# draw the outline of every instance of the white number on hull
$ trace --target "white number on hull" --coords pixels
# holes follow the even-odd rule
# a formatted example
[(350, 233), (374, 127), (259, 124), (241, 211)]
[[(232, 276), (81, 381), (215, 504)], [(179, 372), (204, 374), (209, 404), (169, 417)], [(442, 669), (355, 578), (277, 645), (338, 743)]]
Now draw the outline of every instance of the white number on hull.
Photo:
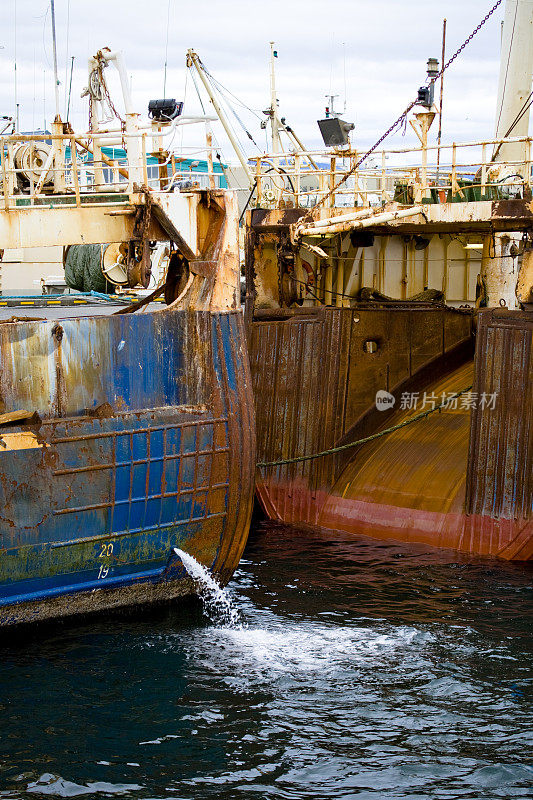
[[(101, 559), (111, 557), (113, 553), (113, 543), (109, 543), (107, 544), (102, 544), (101, 549), (97, 557)], [(98, 580), (106, 578), (109, 574), (110, 566), (105, 564), (101, 564), (99, 568)]]

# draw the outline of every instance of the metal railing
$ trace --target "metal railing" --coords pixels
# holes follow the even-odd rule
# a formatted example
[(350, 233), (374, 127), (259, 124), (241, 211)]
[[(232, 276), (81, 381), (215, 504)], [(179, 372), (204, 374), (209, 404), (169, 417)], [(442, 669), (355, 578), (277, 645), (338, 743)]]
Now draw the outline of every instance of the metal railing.
[(343, 181), (343, 177), (353, 169), (362, 154), (354, 150), (306, 151), (265, 155), (254, 158), (257, 189), (257, 206), (273, 208), (279, 206), (312, 207), (320, 203), (330, 207), (379, 206), (393, 200), (405, 205), (413, 205), (423, 202), (439, 203), (472, 200), (490, 200), (526, 196), (531, 190), (531, 137), (497, 139), (376, 151), (369, 160)]
[[(361, 154), (353, 150), (305, 151), (259, 156), (250, 160), (255, 163), (256, 205), (269, 208), (288, 206), (311, 207), (320, 204), (329, 207), (380, 207), (393, 200), (405, 205), (496, 199), (530, 196), (532, 180), (531, 169), (531, 137), (520, 137), (378, 151), (344, 181), (346, 173), (353, 169)], [(172, 191), (182, 188), (221, 188), (226, 175), (214, 168), (212, 147), (193, 148), (187, 156), (160, 149), (154, 151), (152, 133), (143, 131), (127, 132), (110, 129), (81, 135), (54, 132), (0, 137), (0, 208), (6, 209), (46, 204), (53, 195), (55, 202), (74, 205), (131, 203), (133, 194), (143, 185), (158, 191)], [(198, 155), (203, 156), (207, 171), (197, 169)]]
[[(111, 130), (79, 135), (68, 133), (41, 133), (0, 137), (0, 208), (9, 209), (47, 204), (53, 196), (54, 203), (78, 206), (129, 204), (140, 187), (146, 186), (158, 191), (173, 191), (183, 188), (219, 188), (224, 185), (224, 174), (214, 169), (212, 152), (209, 148), (194, 148), (194, 155), (203, 154), (208, 171), (197, 170), (198, 161), (162, 150), (152, 152), (152, 135), (144, 132), (121, 134)], [(122, 155), (114, 157), (117, 148)], [(114, 155), (106, 155), (105, 150)]]

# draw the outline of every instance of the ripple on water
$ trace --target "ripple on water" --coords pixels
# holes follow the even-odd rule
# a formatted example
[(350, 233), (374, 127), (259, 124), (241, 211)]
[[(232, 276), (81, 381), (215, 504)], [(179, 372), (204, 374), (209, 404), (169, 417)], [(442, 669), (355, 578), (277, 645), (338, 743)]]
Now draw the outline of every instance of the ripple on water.
[(110, 795), (122, 795), (137, 791), (143, 788), (140, 784), (115, 784), (99, 781), (92, 782), (85, 785), (81, 785), (49, 773), (45, 773), (37, 780), (29, 783), (26, 788), (27, 792), (35, 794), (48, 795), (59, 797), (76, 797), (84, 795), (93, 795), (97, 794)]
[(523, 567), (398, 545), (357, 541), (267, 526), (251, 546), (229, 590), (210, 585), (200, 564), (188, 564), (207, 585), (204, 605), (180, 606), (159, 616), (144, 611), (133, 621), (118, 619), (58, 631), (51, 638), (8, 652), (0, 665), (0, 684), (10, 688), (0, 694), (0, 787), (0, 798), (92, 796), (100, 800), (113, 795), (140, 800), (157, 800), (353, 798), (360, 800), (502, 800), (532, 796), (531, 631), (530, 573)]

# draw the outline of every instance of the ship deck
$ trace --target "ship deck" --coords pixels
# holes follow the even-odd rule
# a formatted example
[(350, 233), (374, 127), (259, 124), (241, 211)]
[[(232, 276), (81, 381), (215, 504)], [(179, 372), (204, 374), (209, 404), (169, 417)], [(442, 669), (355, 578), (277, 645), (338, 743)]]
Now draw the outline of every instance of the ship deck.
[[(0, 322), (13, 321), (21, 322), (28, 321), (46, 321), (50, 320), (109, 316), (114, 314), (121, 309), (127, 308), (127, 304), (123, 302), (96, 303), (75, 305), (60, 305), (44, 304), (28, 300), (18, 304), (0, 305)], [(161, 309), (161, 304), (152, 302), (142, 308), (143, 313)]]

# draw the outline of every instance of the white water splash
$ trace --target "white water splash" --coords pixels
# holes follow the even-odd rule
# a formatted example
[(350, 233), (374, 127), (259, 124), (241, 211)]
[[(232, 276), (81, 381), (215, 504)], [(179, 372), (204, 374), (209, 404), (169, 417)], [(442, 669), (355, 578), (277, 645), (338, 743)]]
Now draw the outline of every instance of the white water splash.
[[(426, 660), (427, 648), (434, 640), (432, 634), (409, 626), (372, 628), (344, 626), (327, 626), (299, 621), (273, 619), (268, 627), (220, 628), (210, 632), (207, 649), (203, 653), (205, 667), (218, 672), (223, 664), (225, 683), (240, 689), (261, 686), (267, 681), (271, 688), (277, 685), (284, 688), (308, 685), (318, 677), (329, 680), (332, 687), (360, 682), (360, 676), (379, 669), (409, 671), (416, 650), (416, 671), (423, 665), (430, 669), (430, 662)], [(199, 637), (195, 641), (195, 654), (198, 659), (199, 643)], [(199, 634), (206, 637), (204, 630)]]
[(181, 560), (186, 570), (198, 585), (198, 592), (204, 604), (204, 608), (211, 621), (228, 627), (235, 628), (241, 626), (238, 610), (233, 605), (229, 593), (223, 589), (203, 565), (192, 556), (179, 548), (174, 548), (174, 552)]

